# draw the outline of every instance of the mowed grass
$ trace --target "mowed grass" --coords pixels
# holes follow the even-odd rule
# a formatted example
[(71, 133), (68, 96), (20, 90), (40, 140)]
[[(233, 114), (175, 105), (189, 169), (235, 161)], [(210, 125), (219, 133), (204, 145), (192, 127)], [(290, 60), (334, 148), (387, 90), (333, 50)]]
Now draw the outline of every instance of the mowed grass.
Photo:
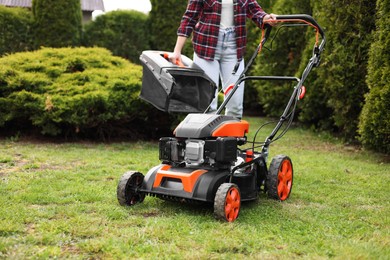
[[(156, 198), (146, 197), (145, 201), (132, 207), (119, 207), (116, 196), (116, 186), (121, 175), (128, 170), (136, 170), (146, 174), (149, 169), (158, 164), (158, 142), (146, 142), (101, 144), (93, 143), (54, 143), (27, 141), (0, 140), (0, 258), (19, 259), (54, 258), (68, 258), (83, 259), (87, 258), (110, 259), (116, 258), (169, 259), (286, 259), (300, 258), (319, 259), (325, 258), (350, 259), (390, 259), (390, 171), (389, 158), (342, 144), (332, 138), (294, 127), (280, 140), (271, 145), (269, 163), (274, 155), (283, 154), (290, 156), (294, 167), (294, 181), (293, 190), (289, 200), (282, 202), (267, 199), (263, 193), (255, 202), (243, 203), (239, 217), (235, 223), (225, 223), (213, 219), (213, 206), (197, 206), (163, 201)], [(247, 118), (251, 124), (251, 136), (264, 119)], [(263, 141), (271, 128), (267, 127), (258, 141)]]

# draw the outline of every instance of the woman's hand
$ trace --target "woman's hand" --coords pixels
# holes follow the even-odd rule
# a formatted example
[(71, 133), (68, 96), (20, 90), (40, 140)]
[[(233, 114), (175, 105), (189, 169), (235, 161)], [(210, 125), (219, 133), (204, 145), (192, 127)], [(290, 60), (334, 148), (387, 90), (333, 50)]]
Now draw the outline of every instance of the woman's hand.
[(173, 53), (171, 53), (168, 57), (171, 62), (178, 65), (181, 64), (183, 64), (181, 56), (181, 52), (185, 43), (187, 38), (182, 36), (178, 36), (175, 47)]
[(273, 22), (277, 20), (277, 18), (276, 20), (277, 15), (272, 13), (270, 14), (268, 14), (263, 17), (263, 21), (272, 26), (276, 24), (276, 22)]
[(181, 52), (175, 51), (171, 53), (170, 53), (168, 57), (169, 61), (173, 63), (174, 64), (182, 64)]

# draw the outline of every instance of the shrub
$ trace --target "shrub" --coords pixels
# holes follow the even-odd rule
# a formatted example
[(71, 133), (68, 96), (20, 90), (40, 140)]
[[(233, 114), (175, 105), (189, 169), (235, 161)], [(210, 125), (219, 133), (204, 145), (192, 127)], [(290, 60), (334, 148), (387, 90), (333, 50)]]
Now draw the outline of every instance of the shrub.
[(32, 14), (27, 10), (20, 8), (7, 8), (0, 5), (0, 57), (6, 53), (12, 53), (22, 51), (26, 51), (32, 49), (32, 37), (31, 33), (32, 19)]
[(149, 36), (150, 34), (147, 29), (147, 20), (148, 16), (146, 14), (136, 11), (113, 11), (104, 15), (98, 16), (95, 21), (93, 21), (85, 25), (84, 32), (84, 46), (97, 46), (107, 48), (115, 55), (128, 59), (134, 63), (139, 64), (139, 57), (142, 51), (149, 48)]
[[(327, 60), (333, 49), (328, 48), (330, 39), (328, 35), (328, 29), (330, 25), (327, 22), (327, 17), (323, 16), (321, 12), (322, 2), (310, 2), (313, 12), (313, 16), (325, 32), (327, 40), (325, 48), (321, 56), (321, 60), (319, 68), (313, 68), (313, 69), (307, 78), (305, 83), (307, 92), (304, 99), (300, 101), (301, 110), (299, 116), (299, 121), (317, 130), (335, 130), (334, 121), (332, 115), (334, 112), (329, 103), (329, 94), (325, 86), (325, 78), (319, 76), (319, 71), (326, 70)], [(303, 56), (299, 71), (302, 73), (307, 65), (307, 60), (312, 56), (313, 46), (315, 43), (312, 32), (308, 32), (306, 36), (307, 42), (306, 48), (303, 52)]]
[(138, 97), (141, 85), (141, 67), (130, 63), (122, 58), (112, 56), (110, 52), (102, 48), (62, 48), (58, 49), (44, 48), (36, 52), (14, 54), (0, 59), (0, 104), (2, 108), (0, 114), (0, 127), (20, 130), (33, 126), (39, 129), (42, 134), (54, 136), (90, 136), (102, 138), (116, 135), (120, 132), (129, 135), (144, 132), (156, 128), (151, 121), (146, 122), (145, 118), (153, 118), (154, 114), (161, 116), (148, 105), (140, 101)]
[[(324, 126), (339, 133), (341, 137), (347, 141), (352, 141), (356, 140), (359, 117), (364, 101), (364, 95), (368, 90), (366, 82), (368, 54), (371, 38), (371, 33), (374, 28), (375, 6), (375, 2), (370, 0), (345, 0), (341, 2), (343, 8), (329, 0), (322, 0), (314, 2), (313, 12), (319, 22), (326, 31), (327, 42), (326, 51), (323, 56), (321, 66), (315, 73), (317, 88), (320, 92), (315, 94), (315, 98), (310, 103), (315, 107), (308, 107), (305, 111), (317, 111), (318, 115), (312, 112), (304, 117), (300, 117), (307, 122), (317, 122), (318, 125)], [(330, 110), (330, 114), (323, 113)]]
[(61, 0), (32, 0), (32, 9), (34, 17), (34, 29), (36, 44), (37, 47), (43, 46), (50, 47), (56, 47), (79, 46), (81, 42), (82, 22), (82, 13), (80, 0), (69, 0), (65, 1)]
[(367, 83), (370, 89), (369, 93), (366, 96), (366, 101), (360, 119), (360, 127), (359, 131), (361, 135), (361, 141), (365, 147), (390, 154), (390, 66), (390, 33), (388, 29), (390, 22), (390, 0), (377, 0), (377, 11), (376, 30), (374, 34), (374, 40), (371, 46), (368, 67)]

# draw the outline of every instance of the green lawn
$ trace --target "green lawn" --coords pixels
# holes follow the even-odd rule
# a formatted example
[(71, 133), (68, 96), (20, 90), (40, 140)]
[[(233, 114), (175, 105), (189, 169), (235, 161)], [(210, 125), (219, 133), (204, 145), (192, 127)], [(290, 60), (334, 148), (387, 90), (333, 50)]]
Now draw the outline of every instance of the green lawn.
[[(243, 204), (239, 218), (233, 223), (224, 223), (214, 219), (212, 206), (204, 207), (163, 201), (148, 196), (143, 203), (130, 208), (118, 206), (116, 195), (116, 186), (121, 175), (128, 170), (137, 170), (145, 174), (152, 167), (158, 164), (158, 142), (98, 144), (94, 143), (54, 143), (31, 141), (15, 138), (0, 140), (0, 258), (20, 259), (33, 258), (82, 258), (205, 259), (213, 258), (248, 259), (320, 258), (357, 259), (390, 259), (390, 166), (388, 157), (346, 146), (326, 135), (321, 135), (299, 128), (293, 128), (280, 140), (272, 145), (270, 159), (277, 154), (285, 154), (291, 157), (294, 165), (294, 185), (290, 199), (282, 203), (267, 199), (263, 193), (257, 201)], [(263, 120), (250, 118), (252, 135)]]

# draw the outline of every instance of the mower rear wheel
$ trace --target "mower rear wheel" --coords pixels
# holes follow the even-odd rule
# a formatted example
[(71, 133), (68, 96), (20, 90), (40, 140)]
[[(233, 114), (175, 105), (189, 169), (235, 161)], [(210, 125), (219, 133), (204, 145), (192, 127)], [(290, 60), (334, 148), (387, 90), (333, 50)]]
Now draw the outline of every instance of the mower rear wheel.
[(133, 171), (129, 171), (124, 174), (121, 178), (118, 184), (117, 189), (117, 198), (120, 205), (125, 206), (131, 206), (137, 203), (141, 203), (144, 199), (146, 194), (139, 192), (139, 188), (140, 188), (143, 182), (144, 177), (142, 173)]
[(221, 220), (225, 221), (232, 222), (236, 220), (239, 214), (241, 202), (241, 195), (238, 186), (232, 183), (222, 183), (218, 189), (214, 201), (214, 214), (215, 218)]
[(274, 199), (282, 201), (287, 200), (292, 190), (293, 178), (293, 166), (291, 160), (288, 156), (282, 155), (278, 155), (273, 158), (269, 168), (269, 171), (266, 180), (266, 186), (268, 193), (268, 197)]

